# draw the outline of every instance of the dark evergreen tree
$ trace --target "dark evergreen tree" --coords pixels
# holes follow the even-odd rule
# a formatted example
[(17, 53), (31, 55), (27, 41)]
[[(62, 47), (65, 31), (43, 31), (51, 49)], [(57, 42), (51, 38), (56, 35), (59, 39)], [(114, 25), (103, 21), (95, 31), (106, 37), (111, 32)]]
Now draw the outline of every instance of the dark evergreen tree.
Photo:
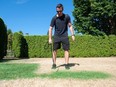
[(4, 56), (6, 56), (7, 50), (7, 29), (3, 20), (0, 18), (0, 59), (3, 59)]

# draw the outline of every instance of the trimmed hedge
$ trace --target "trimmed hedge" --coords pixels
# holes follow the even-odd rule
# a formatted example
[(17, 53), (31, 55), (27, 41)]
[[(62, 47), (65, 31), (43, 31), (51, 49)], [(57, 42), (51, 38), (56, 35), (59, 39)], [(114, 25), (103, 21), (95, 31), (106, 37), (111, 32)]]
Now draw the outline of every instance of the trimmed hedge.
[(112, 35), (110, 35), (109, 38), (110, 51), (110, 55), (108, 56), (116, 56), (116, 36)]
[(40, 57), (38, 58), (47, 57), (51, 57), (52, 52), (51, 54), (51, 48), (52, 46), (48, 44), (48, 37), (46, 36), (25, 36), (25, 38), (28, 44), (28, 49), (29, 47), (28, 51), (29, 57)]
[[(13, 36), (13, 41), (12, 48), (14, 55), (14, 57), (21, 58), (28, 58), (28, 45), (26, 41), (26, 40), (23, 35), (18, 32), (15, 32)], [(34, 45), (34, 44), (33, 43), (33, 45)]]
[[(116, 36), (113, 35), (109, 36), (95, 36), (86, 35), (82, 36), (76, 36), (76, 39), (74, 43), (71, 39), (71, 37), (69, 37), (70, 41), (70, 57), (103, 57), (116, 56)], [(46, 36), (25, 36), (26, 42), (27, 40), (28, 48), (28, 56), (32, 58), (35, 57), (43, 58), (44, 57), (52, 57), (52, 51), (51, 53), (52, 47), (52, 46), (48, 44), (48, 37)], [(59, 49), (58, 52), (57, 57), (64, 57), (64, 51), (61, 49)]]
[(110, 56), (109, 52), (110, 54), (110, 48), (109, 41), (107, 36), (105, 37), (98, 36), (100, 37), (94, 36), (78, 36), (77, 38), (76, 36), (76, 41), (74, 45), (74, 42), (72, 46), (71, 49), (72, 47), (71, 53), (72, 51), (71, 56), (78, 57), (99, 57), (106, 56)]

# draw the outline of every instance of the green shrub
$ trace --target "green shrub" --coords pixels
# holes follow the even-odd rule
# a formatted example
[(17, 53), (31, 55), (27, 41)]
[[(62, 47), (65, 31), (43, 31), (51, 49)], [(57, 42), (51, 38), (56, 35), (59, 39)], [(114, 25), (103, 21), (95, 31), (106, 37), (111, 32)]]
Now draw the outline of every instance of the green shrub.
[(23, 35), (17, 32), (15, 34), (14, 32), (13, 39), (13, 47), (12, 45), (13, 48), (14, 56), (18, 58), (21, 58), (28, 57), (28, 45), (25, 38), (24, 39)]
[(92, 36), (87, 35), (83, 36), (76, 36), (76, 41), (73, 45), (72, 47), (71, 45), (72, 52), (75, 57), (98, 57), (105, 56), (109, 56), (110, 52), (110, 47), (108, 37), (106, 36), (102, 37), (102, 36), (97, 37), (99, 36)]
[(47, 57), (51, 57), (52, 55), (51, 51), (52, 49), (52, 45), (49, 45), (48, 42), (48, 37), (46, 36), (25, 36), (27, 42), (29, 47), (28, 51), (29, 55), (29, 57), (40, 57), (38, 58)]
[(116, 56), (116, 36), (114, 35), (110, 35), (109, 38), (110, 50), (110, 56)]

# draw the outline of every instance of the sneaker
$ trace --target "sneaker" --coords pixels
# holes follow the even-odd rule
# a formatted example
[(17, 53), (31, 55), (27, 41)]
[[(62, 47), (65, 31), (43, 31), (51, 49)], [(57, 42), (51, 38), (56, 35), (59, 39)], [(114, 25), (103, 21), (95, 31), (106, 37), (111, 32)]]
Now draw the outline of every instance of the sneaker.
[(52, 67), (52, 69), (56, 69), (56, 64), (53, 64)]
[(69, 64), (66, 64), (65, 67), (65, 69), (68, 69), (66, 70), (70, 69)]

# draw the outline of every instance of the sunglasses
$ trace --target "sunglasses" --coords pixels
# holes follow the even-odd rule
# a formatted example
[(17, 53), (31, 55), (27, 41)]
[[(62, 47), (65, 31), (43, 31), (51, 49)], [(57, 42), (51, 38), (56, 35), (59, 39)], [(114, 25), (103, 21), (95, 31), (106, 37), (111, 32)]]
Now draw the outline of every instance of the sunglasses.
[(63, 11), (57, 11), (57, 13), (58, 13)]

